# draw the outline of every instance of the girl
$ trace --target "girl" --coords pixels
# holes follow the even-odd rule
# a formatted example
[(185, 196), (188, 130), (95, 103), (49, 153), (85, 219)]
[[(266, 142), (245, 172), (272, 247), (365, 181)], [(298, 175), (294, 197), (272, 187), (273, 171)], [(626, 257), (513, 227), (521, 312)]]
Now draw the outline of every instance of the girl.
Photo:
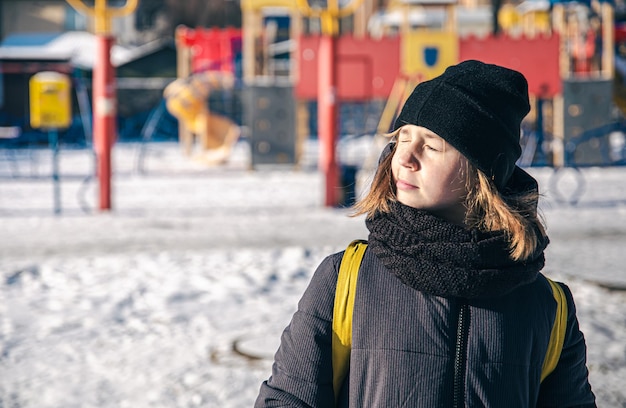
[(568, 313), (562, 351), (555, 369), (543, 380), (542, 369), (555, 319), (556, 303), (549, 281), (540, 273), (548, 240), (537, 213), (538, 187), (535, 179), (514, 164), (521, 154), (519, 142), (521, 121), (529, 111), (527, 80), (517, 71), (476, 61), (467, 61), (448, 68), (441, 76), (418, 85), (405, 103), (395, 123), (391, 142), (385, 147), (369, 192), (355, 205), (355, 214), (365, 214), (369, 242), (359, 270), (352, 322), (352, 346), (348, 374), (335, 395), (331, 357), (333, 305), (338, 272), (343, 253), (331, 255), (320, 264), (302, 298), (289, 326), (284, 331), (270, 378), (262, 384), (256, 407), (562, 407), (595, 407), (595, 398), (588, 381), (585, 340), (578, 326), (572, 294), (563, 284)]

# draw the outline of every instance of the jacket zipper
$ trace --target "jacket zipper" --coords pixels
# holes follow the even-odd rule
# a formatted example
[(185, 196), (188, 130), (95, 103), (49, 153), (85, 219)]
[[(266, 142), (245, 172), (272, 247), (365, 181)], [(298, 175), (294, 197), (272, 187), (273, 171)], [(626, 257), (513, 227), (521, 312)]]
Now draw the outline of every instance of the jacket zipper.
[(460, 308), (458, 317), (456, 343), (454, 367), (454, 380), (453, 385), (454, 389), (453, 400), (453, 408), (460, 408), (464, 406), (465, 402), (464, 394), (466, 363), (467, 346), (469, 327), (469, 306), (467, 303), (463, 303)]

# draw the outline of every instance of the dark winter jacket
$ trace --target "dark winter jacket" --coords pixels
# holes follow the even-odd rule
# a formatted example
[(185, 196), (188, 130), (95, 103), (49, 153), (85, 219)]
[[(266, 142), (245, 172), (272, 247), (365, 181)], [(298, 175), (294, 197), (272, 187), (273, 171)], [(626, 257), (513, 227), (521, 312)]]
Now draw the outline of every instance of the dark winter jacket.
[[(486, 299), (467, 299), (429, 295), (405, 285), (391, 273), (368, 248), (360, 270), (353, 316), (353, 333), (350, 369), (342, 390), (338, 406), (349, 407), (595, 407), (595, 399), (588, 381), (585, 340), (579, 329), (571, 291), (564, 285), (569, 311), (565, 344), (556, 370), (540, 384), (541, 370), (555, 316), (556, 303), (544, 275), (504, 296)], [(283, 334), (270, 379), (262, 384), (255, 407), (334, 407), (334, 397), (332, 381), (331, 345), (333, 302), (341, 252), (328, 257), (319, 266), (301, 300), (296, 313)]]

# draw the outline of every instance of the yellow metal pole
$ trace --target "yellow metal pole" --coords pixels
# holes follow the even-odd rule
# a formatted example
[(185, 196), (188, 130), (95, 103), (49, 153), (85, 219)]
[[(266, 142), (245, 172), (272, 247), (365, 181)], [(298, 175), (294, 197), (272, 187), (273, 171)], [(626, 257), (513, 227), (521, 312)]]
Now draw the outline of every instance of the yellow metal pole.
[(602, 2), (601, 7), (602, 40), (603, 38), (602, 47), (603, 47), (602, 54), (601, 69), (602, 77), (606, 79), (612, 79), (615, 75), (614, 70), (615, 66), (614, 59), (614, 12), (611, 4)]
[(96, 0), (93, 8), (86, 5), (80, 0), (66, 0), (68, 4), (81, 13), (94, 18), (94, 30), (96, 34), (109, 34), (111, 26), (110, 20), (115, 17), (122, 17), (135, 11), (139, 0), (127, 0), (124, 6), (112, 8), (107, 7), (106, 0)]
[(108, 34), (110, 31), (109, 20), (107, 14), (106, 0), (96, 0), (94, 7), (95, 29), (95, 34)]

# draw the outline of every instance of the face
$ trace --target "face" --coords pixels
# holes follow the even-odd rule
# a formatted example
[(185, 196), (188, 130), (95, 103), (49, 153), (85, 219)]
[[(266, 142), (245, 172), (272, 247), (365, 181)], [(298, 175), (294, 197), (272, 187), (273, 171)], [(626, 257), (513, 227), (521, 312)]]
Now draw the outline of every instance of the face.
[(401, 128), (397, 137), (397, 145), (391, 163), (393, 179), (396, 189), (396, 196), (399, 202), (408, 206), (429, 211), (438, 216), (452, 222), (462, 224), (465, 216), (465, 209), (463, 203), (467, 193), (462, 170), (466, 163), (466, 159), (454, 148), (433, 132), (423, 127), (412, 125), (406, 125)]

